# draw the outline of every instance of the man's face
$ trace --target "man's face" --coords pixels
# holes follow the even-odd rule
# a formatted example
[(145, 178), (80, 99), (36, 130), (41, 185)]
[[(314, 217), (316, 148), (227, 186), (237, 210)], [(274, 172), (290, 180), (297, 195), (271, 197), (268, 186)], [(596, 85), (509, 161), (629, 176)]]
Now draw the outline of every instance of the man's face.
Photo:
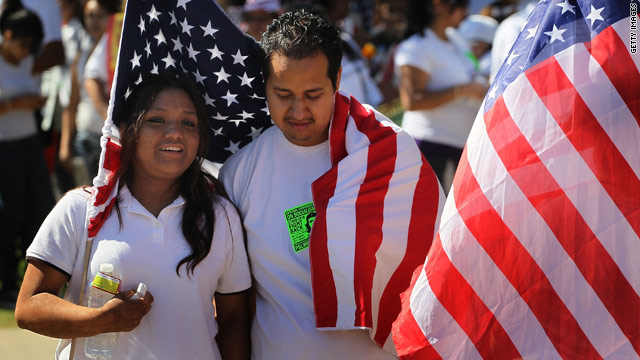
[[(330, 79), (327, 75), (328, 60), (324, 54), (320, 52), (302, 59), (294, 59), (278, 53), (272, 54), (270, 60), (270, 74), (266, 83), (266, 91), (268, 104), (271, 116), (274, 123), (291, 143), (301, 146), (310, 146), (319, 144), (328, 139), (328, 132), (333, 110), (335, 90)], [(339, 88), (341, 69), (337, 78), (336, 87)]]

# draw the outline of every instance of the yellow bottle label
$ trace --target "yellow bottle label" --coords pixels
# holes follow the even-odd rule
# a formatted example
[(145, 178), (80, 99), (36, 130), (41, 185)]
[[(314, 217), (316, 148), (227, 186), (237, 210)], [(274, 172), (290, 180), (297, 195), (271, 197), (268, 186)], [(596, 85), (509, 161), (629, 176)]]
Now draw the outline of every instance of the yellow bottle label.
[(119, 291), (120, 279), (114, 277), (100, 272), (98, 272), (91, 285), (92, 286), (115, 295)]

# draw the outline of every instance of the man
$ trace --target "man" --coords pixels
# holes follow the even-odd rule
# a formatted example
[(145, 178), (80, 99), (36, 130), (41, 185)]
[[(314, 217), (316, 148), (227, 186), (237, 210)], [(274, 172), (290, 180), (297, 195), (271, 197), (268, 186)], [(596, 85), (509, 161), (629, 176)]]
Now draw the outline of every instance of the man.
[[(339, 92), (342, 50), (339, 30), (324, 18), (302, 11), (283, 14), (270, 25), (260, 41), (265, 55), (263, 66), (268, 106), (275, 126), (268, 129), (260, 137), (232, 156), (221, 169), (220, 176), (232, 200), (239, 207), (247, 232), (247, 245), (256, 287), (256, 313), (252, 328), (252, 351), (254, 359), (394, 359), (395, 349), (389, 335), (389, 329), (399, 310), (399, 293), (408, 287), (412, 271), (423, 261), (436, 228), (436, 219), (444, 197), (433, 172), (423, 159), (413, 140), (381, 115)], [(310, 237), (307, 226), (311, 221), (312, 227)]]

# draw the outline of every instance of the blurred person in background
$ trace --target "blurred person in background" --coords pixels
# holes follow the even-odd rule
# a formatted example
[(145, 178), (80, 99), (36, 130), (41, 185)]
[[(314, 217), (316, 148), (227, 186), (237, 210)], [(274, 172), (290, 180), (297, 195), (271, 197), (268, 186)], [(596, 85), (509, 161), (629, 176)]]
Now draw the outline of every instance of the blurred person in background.
[(497, 0), (492, 2), (481, 10), (479, 14), (493, 18), (499, 23), (503, 21), (508, 17), (513, 14), (518, 10), (518, 6), (519, 0)]
[(0, 47), (0, 166), (2, 172), (0, 179), (0, 197), (4, 208), (2, 222), (4, 228), (0, 238), (0, 274), (2, 282), (2, 289), (0, 293), (2, 300), (15, 301), (17, 294), (17, 270), (19, 261), (22, 257), (18, 250), (25, 251), (36, 233), (40, 225), (54, 204), (54, 200), (44, 157), (42, 144), (39, 134), (34, 111), (44, 105), (45, 99), (39, 95), (40, 91), (38, 78), (31, 76), (44, 66), (50, 59), (42, 59), (47, 54), (42, 52), (37, 56), (31, 56), (38, 51), (43, 39), (43, 30), (41, 21), (35, 13), (22, 7), (20, 1), (4, 2), (0, 20), (0, 32), (2, 40)]
[(422, 152), (436, 173), (444, 189), (447, 193), (474, 119), (484, 96), (488, 89), (487, 85), (474, 81), (475, 71), (473, 62), (465, 55), (465, 51), (450, 39), (447, 29), (457, 27), (466, 16), (468, 0), (408, 0), (408, 26), (406, 38), (398, 47), (395, 57), (395, 66), (399, 82), (399, 90), (401, 103), (406, 110), (403, 116), (402, 126), (417, 142)]
[(488, 79), (491, 67), (491, 49), (495, 33), (499, 23), (494, 19), (490, 17), (482, 15), (470, 15), (459, 25), (458, 33), (470, 48), (472, 57), (470, 58), (475, 62), (477, 72)]
[(364, 104), (368, 104), (374, 107), (380, 105), (383, 101), (383, 96), (378, 86), (372, 77), (367, 60), (362, 55), (362, 50), (350, 34), (344, 31), (341, 25), (349, 13), (350, 5), (351, 1), (341, 0), (321, 0), (317, 2), (323, 14), (332, 22), (341, 29), (341, 33), (343, 56), (341, 65), (342, 67), (342, 73), (340, 85), (340, 89), (350, 94)]
[[(71, 67), (71, 88), (69, 105), (63, 121), (59, 158), (62, 164), (71, 172), (84, 172), (76, 178), (83, 179), (85, 184), (89, 184), (97, 173), (101, 151), (100, 140), (105, 114), (98, 110), (87, 89), (83, 86), (85, 67), (98, 42), (106, 31), (109, 17), (120, 10), (120, 2), (111, 0), (88, 0), (84, 5), (83, 11), (84, 21), (84, 27), (87, 35), (81, 42)], [(74, 155), (84, 160), (84, 165), (75, 170), (71, 162)], [(103, 98), (106, 106), (106, 95), (100, 94)]]
[(495, 34), (493, 42), (490, 75), (490, 81), (493, 81), (503, 63), (507, 58), (510, 50), (526, 23), (526, 21), (529, 15), (533, 10), (538, 2), (538, 0), (524, 0), (520, 5), (520, 10), (503, 21), (498, 27)]
[(244, 32), (253, 37), (256, 41), (260, 41), (262, 34), (275, 18), (282, 13), (282, 8), (279, 0), (247, 0), (243, 7), (242, 16), (242, 20), (240, 27)]

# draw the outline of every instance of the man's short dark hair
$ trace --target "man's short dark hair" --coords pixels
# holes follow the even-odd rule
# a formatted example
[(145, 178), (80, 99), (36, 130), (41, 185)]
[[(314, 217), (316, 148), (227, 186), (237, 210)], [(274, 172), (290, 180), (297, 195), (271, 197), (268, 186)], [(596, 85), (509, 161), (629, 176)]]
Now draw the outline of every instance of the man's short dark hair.
[(272, 53), (278, 53), (296, 59), (302, 59), (314, 55), (319, 52), (325, 55), (328, 60), (327, 75), (332, 82), (334, 90), (337, 86), (337, 76), (342, 58), (342, 51), (340, 31), (329, 21), (325, 17), (302, 10), (285, 13), (274, 20), (263, 34), (260, 44), (263, 54), (263, 75), (266, 82), (269, 76), (269, 69)]

